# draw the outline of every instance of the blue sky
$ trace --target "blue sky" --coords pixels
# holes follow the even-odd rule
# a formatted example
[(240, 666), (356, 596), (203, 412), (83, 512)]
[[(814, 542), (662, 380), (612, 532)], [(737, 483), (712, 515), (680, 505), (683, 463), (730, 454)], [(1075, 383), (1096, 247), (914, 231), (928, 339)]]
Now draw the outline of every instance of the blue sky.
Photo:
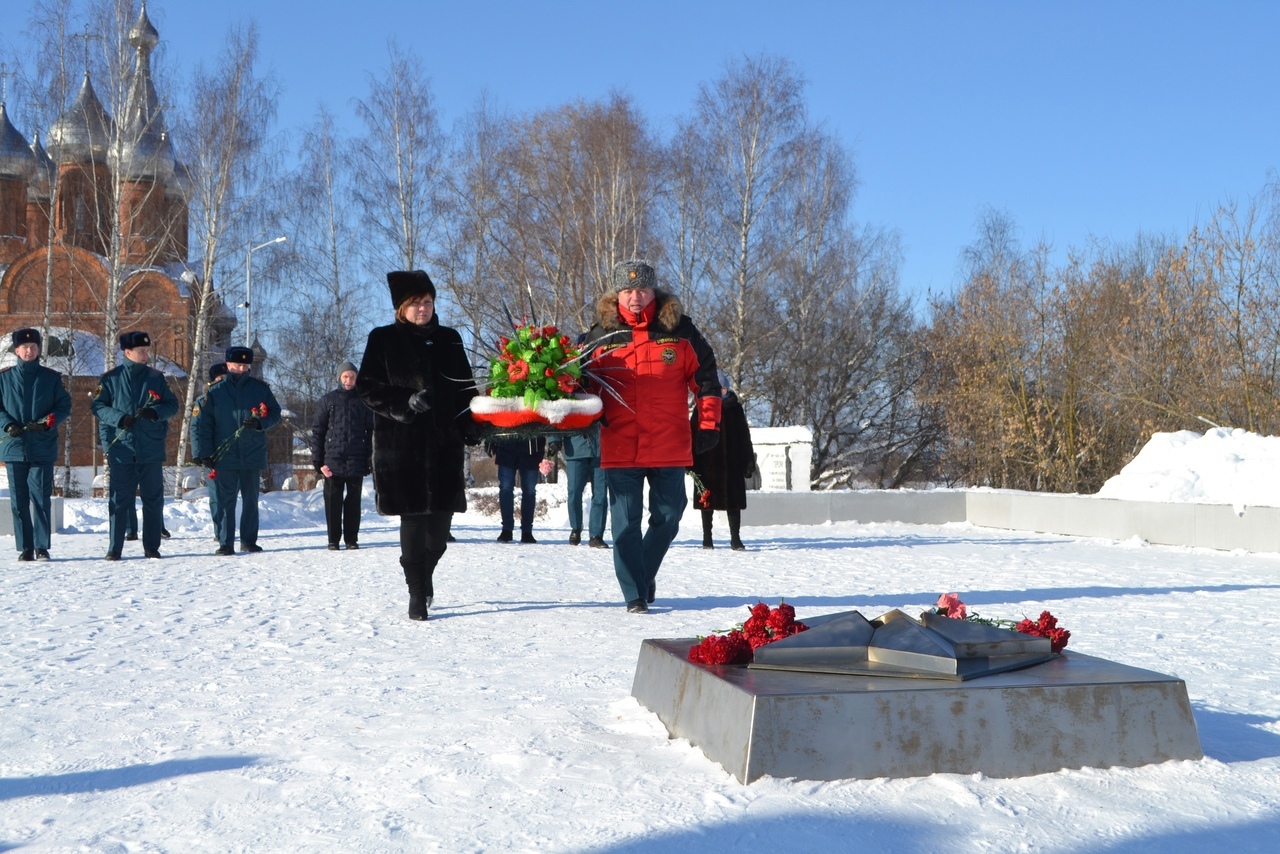
[[(832, 2), (828, 0), (654, 0), (644, 3), (568, 2), (336, 2), (332, 0), (152, 0), (149, 10), (173, 61), (185, 70), (216, 55), (229, 24), (255, 19), (261, 32), (264, 62), (282, 83), (281, 128), (306, 125), (322, 102), (345, 120), (369, 73), (385, 66), (390, 37), (415, 50), (424, 62), (446, 126), (464, 114), (486, 90), (498, 104), (519, 112), (622, 90), (632, 95), (661, 132), (690, 108), (700, 83), (715, 79), (729, 59), (764, 51), (792, 58), (807, 79), (810, 115), (842, 139), (853, 154), (861, 184), (853, 213), (857, 220), (898, 230), (904, 247), (903, 283), (915, 294), (952, 288), (960, 252), (973, 238), (977, 217), (988, 205), (1011, 215), (1027, 243), (1045, 237), (1061, 252), (1095, 237), (1127, 242), (1139, 232), (1181, 234), (1227, 200), (1245, 201), (1260, 192), (1280, 160), (1280, 3), (1268, 2)], [(26, 24), (27, 2), (10, 0), (0, 10), (0, 30), (7, 41)]]

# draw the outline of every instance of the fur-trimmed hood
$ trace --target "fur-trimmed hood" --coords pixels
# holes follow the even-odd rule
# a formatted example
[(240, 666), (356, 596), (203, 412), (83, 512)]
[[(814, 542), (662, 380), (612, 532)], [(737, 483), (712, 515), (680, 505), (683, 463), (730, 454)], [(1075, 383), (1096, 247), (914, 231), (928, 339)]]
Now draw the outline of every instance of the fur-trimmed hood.
[[(655, 302), (657, 306), (654, 317), (653, 325), (661, 331), (670, 333), (676, 330), (684, 314), (682, 304), (675, 295), (660, 289), (655, 289)], [(603, 294), (597, 305), (600, 326), (609, 333), (626, 328), (626, 324), (619, 315), (618, 306), (619, 301), (617, 292)]]

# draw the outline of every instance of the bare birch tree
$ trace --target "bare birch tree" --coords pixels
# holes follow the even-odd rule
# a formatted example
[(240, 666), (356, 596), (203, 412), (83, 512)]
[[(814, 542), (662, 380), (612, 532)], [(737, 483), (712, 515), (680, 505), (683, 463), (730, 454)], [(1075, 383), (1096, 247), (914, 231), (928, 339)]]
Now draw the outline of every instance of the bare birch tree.
[(689, 156), (705, 173), (697, 185), (706, 194), (700, 210), (706, 224), (706, 279), (700, 305), (706, 313), (696, 319), (711, 334), (721, 366), (733, 380), (745, 405), (755, 394), (764, 349), (777, 326), (766, 314), (770, 293), (777, 289), (776, 277), (795, 238), (782, 227), (785, 189), (797, 178), (798, 156), (809, 131), (803, 97), (804, 82), (790, 60), (761, 55), (730, 63), (721, 78), (700, 88), (693, 116), (681, 141), (693, 149)]
[[(190, 97), (178, 126), (189, 198), (193, 249), (199, 253), (199, 271), (190, 283), (190, 298), (196, 307), (191, 331), (192, 355), (176, 463), (180, 467), (185, 461), (191, 411), (201, 383), (215, 317), (225, 311), (215, 277), (222, 269), (239, 266), (231, 260), (243, 244), (231, 244), (230, 236), (255, 218), (274, 163), (270, 133), (275, 116), (277, 87), (272, 78), (257, 73), (258, 41), (255, 27), (231, 28), (222, 53), (212, 69), (197, 69), (192, 79)], [(181, 489), (180, 477), (174, 491)]]
[(379, 274), (389, 270), (414, 270), (426, 265), (438, 221), (442, 174), (447, 145), (440, 129), (430, 85), (419, 60), (412, 52), (402, 51), (394, 41), (388, 46), (389, 64), (382, 76), (369, 76), (369, 94), (356, 102), (355, 112), (365, 131), (353, 146), (353, 172), (362, 176), (356, 187), (356, 197), (365, 214), (367, 268)]
[(368, 329), (375, 324), (372, 307), (380, 302), (370, 298), (375, 288), (361, 272), (358, 241), (352, 239), (360, 227), (342, 138), (338, 135), (333, 115), (323, 110), (305, 133), (298, 152), (298, 165), (284, 180), (277, 197), (283, 203), (275, 218), (280, 232), (290, 236), (289, 251), (280, 272), (286, 286), (277, 288), (273, 302), (279, 304), (267, 329), (276, 343), (277, 354), (273, 359), (273, 376), (280, 384), (279, 396), (298, 416), (299, 429), (310, 425), (315, 401), (335, 385), (337, 363), (344, 359), (356, 359)]

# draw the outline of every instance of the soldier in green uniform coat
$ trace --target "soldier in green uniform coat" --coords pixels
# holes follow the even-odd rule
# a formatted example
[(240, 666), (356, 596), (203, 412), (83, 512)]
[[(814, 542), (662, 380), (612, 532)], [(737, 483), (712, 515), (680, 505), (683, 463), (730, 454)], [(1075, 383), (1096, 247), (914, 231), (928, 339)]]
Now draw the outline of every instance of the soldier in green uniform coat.
[(243, 501), (240, 523), (241, 552), (262, 552), (257, 543), (259, 520), (257, 503), (262, 469), (267, 466), (267, 444), (265, 432), (281, 420), (281, 409), (268, 384), (250, 374), (254, 351), (247, 347), (231, 347), (226, 352), (227, 376), (208, 390), (193, 432), (194, 461), (211, 469), (212, 491), (216, 493), (215, 531), (220, 544), (216, 555), (234, 555), (236, 497)]
[(58, 450), (58, 425), (70, 416), (71, 400), (59, 373), (39, 364), (43, 336), (36, 329), (24, 328), (12, 333), (13, 349), (18, 358), (17, 365), (0, 371), (0, 456), (7, 468), (14, 533), (20, 561), (48, 560), (51, 537), (51, 501), (53, 481), (53, 466)]
[(99, 435), (109, 468), (108, 508), (109, 512), (109, 544), (105, 559), (119, 561), (137, 493), (142, 497), (142, 537), (144, 556), (158, 559), (163, 527), (163, 470), (169, 421), (179, 410), (179, 404), (161, 372), (149, 366), (151, 339), (145, 331), (122, 333), (119, 338), (125, 360), (102, 376), (92, 404), (93, 415), (98, 419)]

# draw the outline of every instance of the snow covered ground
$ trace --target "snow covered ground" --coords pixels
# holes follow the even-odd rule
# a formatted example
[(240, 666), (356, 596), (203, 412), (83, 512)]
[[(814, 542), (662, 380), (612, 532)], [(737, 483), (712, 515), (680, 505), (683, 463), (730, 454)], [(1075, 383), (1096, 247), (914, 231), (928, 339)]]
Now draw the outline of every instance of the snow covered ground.
[[(437, 599), (428, 624), (407, 621), (395, 526), (367, 509), (360, 552), (326, 552), (319, 493), (276, 493), (263, 498), (264, 554), (216, 558), (204, 500), (167, 505), (165, 561), (144, 560), (132, 542), (122, 563), (105, 563), (105, 502), (68, 501), (67, 520), (76, 530), (54, 538), (52, 564), (6, 562), (0, 575), (0, 850), (177, 851), (595, 851), (626, 852), (879, 849), (890, 851), (1280, 851), (1280, 607), (1280, 558), (947, 526), (845, 524), (745, 528), (748, 552), (704, 551), (691, 513), (659, 576), (657, 607), (646, 616), (625, 613), (607, 552), (570, 546), (557, 488), (541, 487), (554, 506), (536, 528), (540, 545), (496, 544), (496, 520), (473, 513), (458, 517), (453, 544), (437, 572)], [(1070, 649), (1177, 675), (1188, 683), (1206, 759), (1135, 768), (1071, 770), (1014, 780), (957, 775), (824, 783), (768, 778), (744, 787), (686, 742), (669, 739), (661, 723), (629, 697), (637, 650), (645, 637), (688, 637), (742, 621), (751, 602), (787, 598), (802, 617), (847, 609), (920, 611), (951, 590), (985, 616), (1019, 617), (1050, 608), (1072, 632)]]

